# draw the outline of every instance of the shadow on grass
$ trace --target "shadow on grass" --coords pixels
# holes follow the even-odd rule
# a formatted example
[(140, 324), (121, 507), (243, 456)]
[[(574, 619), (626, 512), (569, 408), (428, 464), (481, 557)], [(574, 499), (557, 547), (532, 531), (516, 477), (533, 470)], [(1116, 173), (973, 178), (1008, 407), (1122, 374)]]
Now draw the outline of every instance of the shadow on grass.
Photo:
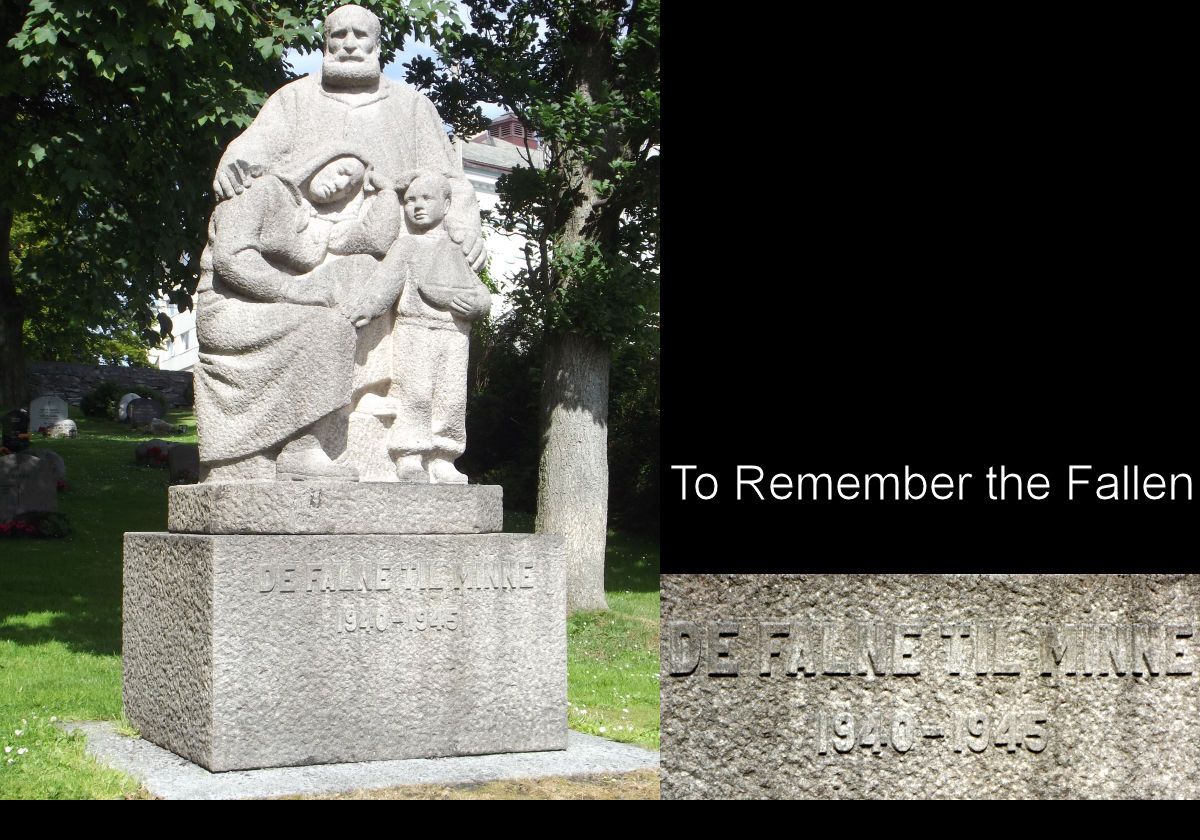
[[(134, 457), (135, 445), (152, 437), (117, 423), (82, 417), (73, 406), (70, 414), (79, 426), (80, 437), (73, 439), (34, 439), (33, 447), (55, 450), (65, 461), (67, 489), (59, 495), (59, 511), (65, 514), (73, 531), (63, 539), (4, 539), (0, 544), (0, 639), (29, 646), (57, 642), (74, 651), (105, 655), (120, 654), (121, 638), (122, 545), (124, 532), (166, 530), (167, 474), (163, 469), (137, 466)], [(171, 439), (186, 441), (189, 436), (178, 436)]]

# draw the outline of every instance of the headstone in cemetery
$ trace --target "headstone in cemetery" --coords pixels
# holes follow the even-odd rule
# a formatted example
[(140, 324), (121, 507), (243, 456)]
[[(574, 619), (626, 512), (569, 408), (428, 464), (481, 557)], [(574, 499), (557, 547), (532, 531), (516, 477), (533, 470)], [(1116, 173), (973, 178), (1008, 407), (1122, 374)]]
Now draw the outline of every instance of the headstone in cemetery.
[(68, 418), (68, 403), (58, 396), (48, 395), (34, 399), (30, 406), (30, 420), (31, 430), (36, 431), (43, 429), (50, 429), (60, 422)]
[(56, 480), (65, 480), (66, 476), (66, 465), (64, 459), (57, 453), (52, 450), (41, 448), (30, 448), (27, 453), (40, 459), (49, 461), (53, 466)]
[(52, 438), (74, 438), (78, 436), (78, 427), (74, 420), (64, 419), (58, 421), (48, 428), (48, 435)]
[(131, 392), (123, 395), (119, 401), (117, 419), (124, 422), (129, 420), (128, 405), (134, 400), (141, 398), (139, 394)]
[(180, 429), (164, 420), (157, 418), (153, 418), (149, 424), (149, 429), (152, 434), (179, 434)]
[(47, 459), (41, 459), (27, 453), (18, 453), (0, 456), (0, 522), (9, 521), (27, 512), (57, 512), (57, 482), (53, 463)]
[(169, 452), (177, 444), (160, 439), (153, 439), (136, 444), (134, 452), (135, 460), (139, 465), (148, 466), (166, 466), (169, 458)]
[(194, 484), (198, 482), (200, 466), (198, 447), (193, 444), (185, 444), (179, 443), (170, 447), (167, 454), (167, 465), (169, 473), (169, 483), (174, 484)]
[(664, 798), (998, 798), (1198, 798), (1200, 786), (1200, 575), (667, 575), (662, 577), (662, 794)]
[[(214, 770), (567, 748), (565, 558), (560, 537), (503, 533), (501, 488), (468, 484), (453, 462), (463, 452), (467, 335), (491, 301), (474, 272), (484, 261), (477, 200), (431, 102), (379, 73), (379, 21), (368, 10), (348, 5), (328, 15), (323, 73), (295, 81), (274, 94), (251, 127), (229, 145), (216, 174), (218, 194), (196, 299), (200, 355), (195, 378), (201, 484), (170, 487), (169, 533), (127, 533), (124, 563), (124, 710), (144, 738)], [(420, 210), (401, 204), (408, 189), (430, 197)]]
[(19, 452), (27, 449), (30, 445), (28, 434), (30, 422), (28, 411), (23, 408), (11, 410), (3, 416), (2, 425), (2, 439), (0, 445), (12, 452)]
[(155, 419), (161, 419), (163, 412), (158, 401), (148, 398), (140, 397), (129, 402), (127, 408), (130, 424), (135, 427), (148, 426)]

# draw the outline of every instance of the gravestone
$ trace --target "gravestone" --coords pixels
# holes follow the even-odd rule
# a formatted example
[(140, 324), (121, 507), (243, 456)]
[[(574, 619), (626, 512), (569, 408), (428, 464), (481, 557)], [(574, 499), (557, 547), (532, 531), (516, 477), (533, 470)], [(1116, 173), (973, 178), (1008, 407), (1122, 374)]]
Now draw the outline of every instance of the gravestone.
[[(453, 465), (465, 445), (466, 350), (471, 321), (491, 302), (474, 272), (484, 260), (477, 200), (430, 101), (380, 74), (378, 20), (368, 10), (348, 5), (328, 15), (322, 73), (297, 80), (273, 94), (257, 120), (225, 150), (214, 184), (218, 196), (196, 296), (200, 356), (195, 375), (201, 483), (169, 488), (169, 532), (125, 534), (123, 603), (124, 711), (143, 737), (213, 771), (307, 764), (566, 749), (566, 605), (564, 541), (557, 536), (502, 533), (502, 488), (473, 485)], [(454, 287), (445, 300), (400, 299), (409, 275), (428, 285)], [(401, 195), (415, 186), (430, 190), (428, 210), (402, 209)], [(128, 404), (136, 425), (140, 402)]]
[(141, 466), (166, 466), (169, 458), (169, 453), (177, 445), (158, 438), (138, 443), (134, 448), (135, 461)]
[(78, 429), (75, 421), (68, 419), (62, 419), (50, 426), (48, 430), (48, 436), (52, 438), (74, 438), (78, 436)]
[(157, 418), (153, 418), (149, 424), (149, 429), (152, 434), (180, 434), (180, 429), (164, 420)]
[(131, 402), (142, 397), (139, 394), (130, 392), (122, 396), (119, 402), (118, 407), (117, 419), (126, 423), (129, 419), (128, 407)]
[(175, 444), (169, 448), (167, 455), (168, 479), (171, 484), (194, 484), (198, 482), (200, 467), (198, 448), (195, 444)]
[(57, 453), (52, 450), (40, 448), (30, 448), (27, 453), (40, 459), (49, 461), (53, 465), (56, 480), (65, 480), (66, 476), (66, 464), (62, 457)]
[(60, 422), (68, 418), (68, 403), (58, 396), (43, 396), (34, 399), (30, 406), (30, 425), (32, 430), (50, 429)]
[(54, 465), (49, 459), (41, 459), (27, 453), (0, 456), (0, 522), (8, 521), (28, 512), (57, 512), (57, 482)]
[(20, 452), (30, 447), (29, 436), (29, 413), (25, 408), (12, 410), (4, 415), (2, 426), (2, 446), (12, 452)]
[(163, 413), (160, 405), (156, 400), (140, 397), (129, 402), (127, 406), (127, 411), (131, 425), (137, 427), (150, 425), (153, 420), (162, 418)]
[(1200, 787), (1200, 575), (668, 575), (662, 577), (662, 794), (664, 798), (802, 797), (807, 798), (1198, 798)]

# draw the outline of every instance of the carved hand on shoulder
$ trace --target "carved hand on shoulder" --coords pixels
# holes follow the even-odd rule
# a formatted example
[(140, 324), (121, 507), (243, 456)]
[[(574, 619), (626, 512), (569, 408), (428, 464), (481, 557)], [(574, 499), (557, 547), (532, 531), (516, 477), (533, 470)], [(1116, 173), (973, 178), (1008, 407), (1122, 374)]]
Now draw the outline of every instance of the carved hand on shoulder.
[(383, 192), (392, 191), (396, 188), (394, 182), (390, 179), (373, 169), (368, 179), (370, 184), (376, 191)]
[(266, 170), (264, 166), (239, 159), (234, 161), (219, 170), (213, 183), (213, 190), (218, 202), (226, 200), (249, 189), (254, 179), (262, 176)]
[(445, 223), (445, 229), (452, 241), (461, 245), (464, 254), (473, 271), (478, 272), (483, 266), (486, 259), (486, 252), (483, 238), (478, 227), (454, 223), (448, 218)]

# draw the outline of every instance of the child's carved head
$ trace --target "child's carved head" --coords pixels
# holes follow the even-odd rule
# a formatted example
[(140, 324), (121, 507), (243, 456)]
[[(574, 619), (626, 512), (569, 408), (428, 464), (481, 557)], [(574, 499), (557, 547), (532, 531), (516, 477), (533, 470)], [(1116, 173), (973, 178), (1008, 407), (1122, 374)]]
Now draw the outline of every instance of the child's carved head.
[(432, 173), (424, 173), (415, 176), (402, 190), (402, 198), (406, 220), (413, 229), (423, 232), (432, 229), (441, 223), (450, 209), (452, 190), (449, 180), (440, 174)]

